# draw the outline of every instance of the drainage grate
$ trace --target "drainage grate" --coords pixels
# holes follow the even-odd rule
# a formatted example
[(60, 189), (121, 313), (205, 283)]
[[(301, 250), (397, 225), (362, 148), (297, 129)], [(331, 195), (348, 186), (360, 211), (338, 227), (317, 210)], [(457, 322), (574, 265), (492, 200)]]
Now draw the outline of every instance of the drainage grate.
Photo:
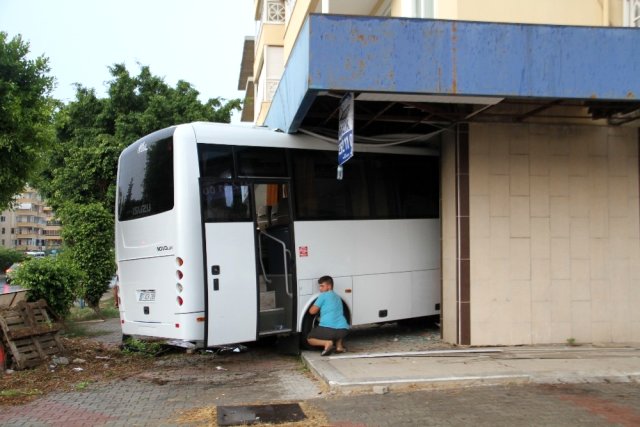
[(301, 421), (307, 417), (297, 403), (295, 404), (254, 405), (252, 406), (217, 406), (217, 422), (219, 426), (225, 426), (244, 425), (258, 423), (270, 423), (277, 424), (279, 423)]

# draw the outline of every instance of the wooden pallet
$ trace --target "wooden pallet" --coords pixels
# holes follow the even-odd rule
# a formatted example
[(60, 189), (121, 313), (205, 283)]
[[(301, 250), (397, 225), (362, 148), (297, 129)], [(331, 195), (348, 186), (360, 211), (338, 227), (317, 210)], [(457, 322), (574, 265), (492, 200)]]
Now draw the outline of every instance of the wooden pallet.
[(64, 347), (59, 337), (60, 326), (52, 321), (47, 311), (48, 307), (44, 299), (33, 303), (29, 303), (25, 301), (18, 303), (15, 307), (5, 308), (0, 308), (0, 324), (1, 340), (12, 362), (11, 367), (18, 370), (34, 367), (46, 361), (50, 356), (64, 352)]

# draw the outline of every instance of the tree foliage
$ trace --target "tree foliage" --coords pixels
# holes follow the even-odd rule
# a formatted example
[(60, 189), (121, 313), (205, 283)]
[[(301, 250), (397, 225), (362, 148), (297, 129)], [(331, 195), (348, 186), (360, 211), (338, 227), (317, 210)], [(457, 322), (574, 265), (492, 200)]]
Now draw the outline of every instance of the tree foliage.
[(28, 295), (29, 301), (45, 300), (53, 312), (61, 318), (65, 317), (69, 312), (75, 298), (77, 288), (83, 277), (79, 269), (68, 259), (62, 256), (54, 257), (34, 258), (24, 262), (16, 271), (13, 278), (13, 283), (29, 290)]
[(173, 89), (159, 77), (153, 75), (148, 66), (142, 66), (139, 75), (131, 75), (123, 64), (114, 64), (109, 70), (113, 78), (108, 85), (108, 98), (98, 98), (94, 90), (76, 86), (76, 99), (59, 110), (56, 116), (57, 145), (50, 158), (48, 172), (37, 186), (44, 192), (52, 206), (57, 209), (68, 201), (76, 203), (98, 202), (112, 212), (115, 198), (115, 182), (118, 156), (123, 149), (141, 137), (154, 131), (177, 124), (198, 121), (230, 122), (232, 111), (240, 109), (240, 99), (226, 101), (220, 98), (209, 99), (205, 104), (198, 100), (199, 92), (185, 81), (179, 81)]
[(108, 289), (110, 280), (115, 270), (113, 247), (113, 235), (112, 231), (113, 225), (112, 212), (108, 211), (99, 203), (93, 203), (82, 205), (69, 202), (62, 208), (61, 215), (65, 220), (62, 237), (66, 240), (68, 248), (64, 255), (70, 257), (85, 275), (79, 289), (79, 295), (84, 298), (88, 305), (98, 313), (100, 299)]
[(37, 173), (41, 153), (53, 136), (52, 129), (52, 114), (55, 103), (49, 96), (53, 86), (53, 78), (48, 76), (49, 68), (47, 59), (41, 56), (33, 60), (27, 58), (29, 51), (29, 44), (23, 41), (21, 37), (17, 36), (10, 40), (6, 32), (0, 32), (0, 210), (8, 205), (14, 195), (22, 191), (27, 181)]
[(98, 98), (94, 90), (77, 85), (75, 100), (59, 108), (55, 116), (56, 144), (49, 153), (47, 169), (35, 186), (43, 193), (63, 224), (63, 237), (71, 258), (88, 276), (79, 294), (97, 311), (99, 299), (107, 289), (108, 283), (115, 270), (113, 259), (113, 218), (118, 155), (123, 149), (146, 134), (177, 124), (198, 121), (230, 122), (232, 111), (240, 109), (240, 100), (226, 101), (217, 97), (202, 104), (198, 99), (199, 93), (187, 82), (179, 81), (173, 89), (160, 78), (153, 75), (148, 66), (142, 66), (138, 75), (131, 75), (123, 64), (116, 64), (109, 68), (112, 78), (108, 85), (108, 98)]
[(20, 262), (25, 258), (24, 254), (15, 250), (7, 248), (0, 246), (0, 274), (4, 273), (6, 269), (14, 263)]

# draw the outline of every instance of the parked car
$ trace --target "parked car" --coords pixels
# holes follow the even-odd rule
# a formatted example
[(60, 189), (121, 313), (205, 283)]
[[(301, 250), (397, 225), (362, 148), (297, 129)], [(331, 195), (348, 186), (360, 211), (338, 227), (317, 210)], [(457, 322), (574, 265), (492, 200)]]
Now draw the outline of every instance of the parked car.
[(6, 279), (5, 280), (7, 284), (11, 283), (12, 277), (12, 276), (22, 263), (15, 263), (5, 270)]

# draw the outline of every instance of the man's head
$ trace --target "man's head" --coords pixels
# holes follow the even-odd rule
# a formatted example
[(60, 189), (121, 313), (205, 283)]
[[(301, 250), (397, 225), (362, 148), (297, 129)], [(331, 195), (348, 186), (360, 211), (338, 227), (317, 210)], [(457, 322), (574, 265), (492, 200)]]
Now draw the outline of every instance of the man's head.
[(320, 291), (323, 292), (328, 291), (333, 289), (333, 280), (331, 276), (323, 276), (317, 280), (320, 288)]

